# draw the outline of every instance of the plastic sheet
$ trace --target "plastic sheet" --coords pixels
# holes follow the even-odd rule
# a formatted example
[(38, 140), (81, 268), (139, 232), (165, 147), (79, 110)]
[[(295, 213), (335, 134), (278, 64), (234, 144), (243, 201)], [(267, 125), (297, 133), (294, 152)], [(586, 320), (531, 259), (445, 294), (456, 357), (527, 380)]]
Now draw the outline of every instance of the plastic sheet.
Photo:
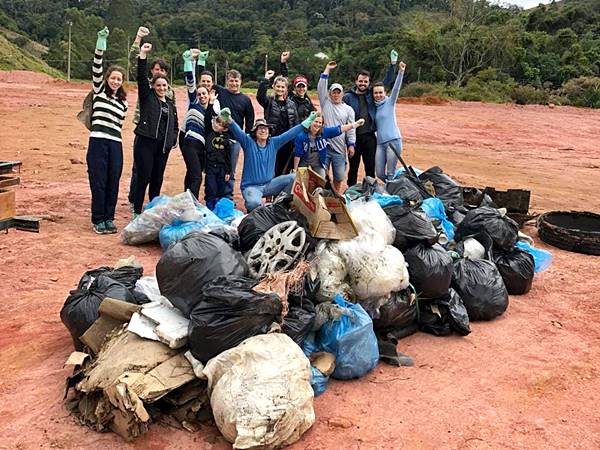
[(432, 219), (436, 219), (440, 221), (440, 225), (448, 239), (450, 241), (455, 239), (455, 235), (454, 226), (447, 218), (444, 206), (440, 199), (434, 197), (423, 200), (421, 207), (428, 217)]
[(553, 257), (551, 253), (545, 250), (539, 249), (534, 247), (526, 241), (520, 240), (515, 244), (519, 249), (524, 250), (531, 254), (533, 256), (535, 265), (535, 269), (534, 269), (536, 273), (544, 271), (548, 269), (552, 263)]

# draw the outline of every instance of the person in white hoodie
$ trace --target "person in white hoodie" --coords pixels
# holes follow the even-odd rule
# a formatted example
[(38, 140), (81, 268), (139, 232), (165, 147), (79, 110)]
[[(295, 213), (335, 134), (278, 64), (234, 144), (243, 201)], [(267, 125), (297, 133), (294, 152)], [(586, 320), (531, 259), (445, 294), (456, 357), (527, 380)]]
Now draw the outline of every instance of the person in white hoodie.
[(390, 96), (386, 96), (385, 89), (383, 83), (375, 83), (373, 86), (373, 96), (376, 108), (377, 146), (375, 160), (375, 169), (377, 177), (384, 182), (394, 177), (396, 169), (402, 150), (402, 140), (400, 131), (397, 124), (395, 108), (401, 86), (406, 65), (404, 62), (399, 62), (399, 70), (394, 85), (391, 91)]

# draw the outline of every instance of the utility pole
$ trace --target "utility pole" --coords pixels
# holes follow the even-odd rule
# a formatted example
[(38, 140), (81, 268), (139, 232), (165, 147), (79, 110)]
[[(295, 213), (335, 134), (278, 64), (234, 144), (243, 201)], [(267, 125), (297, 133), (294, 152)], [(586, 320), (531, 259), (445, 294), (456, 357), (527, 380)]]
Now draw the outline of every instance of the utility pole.
[(216, 61), (215, 60), (214, 69), (214, 80), (216, 84), (218, 80), (218, 71), (217, 73), (218, 66)]
[(71, 37), (72, 25), (72, 21), (67, 22), (69, 26), (68, 33), (68, 51), (67, 72), (67, 81), (70, 81), (71, 67)]
[(128, 35), (127, 40), (127, 47), (126, 51), (127, 59), (126, 81), (129, 83), (130, 79), (130, 60), (129, 56), (130, 42), (130, 38)]

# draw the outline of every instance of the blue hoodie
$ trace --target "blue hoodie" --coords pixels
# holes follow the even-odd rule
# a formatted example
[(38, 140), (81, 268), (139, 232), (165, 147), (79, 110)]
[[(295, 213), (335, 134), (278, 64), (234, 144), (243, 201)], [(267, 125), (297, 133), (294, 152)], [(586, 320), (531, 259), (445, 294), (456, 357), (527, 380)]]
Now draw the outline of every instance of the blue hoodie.
[(398, 73), (390, 96), (386, 96), (382, 101), (375, 102), (376, 110), (377, 140), (377, 144), (383, 144), (392, 140), (401, 139), (401, 135), (397, 125), (396, 114), (395, 109), (397, 100), (402, 83), (404, 72), (400, 71)]
[(267, 184), (274, 178), (276, 158), (277, 152), (287, 143), (295, 138), (304, 129), (301, 124), (297, 125), (284, 133), (278, 136), (268, 138), (266, 146), (260, 147), (252, 137), (248, 134), (244, 133), (236, 122), (233, 120), (229, 127), (234, 139), (239, 142), (244, 152), (244, 162), (241, 182), (240, 187), (242, 190), (249, 186), (254, 186)]
[[(340, 125), (332, 127), (323, 128), (322, 133), (315, 137), (315, 145), (319, 155), (319, 159), (322, 164), (324, 164), (326, 160), (327, 152), (329, 146), (327, 139), (341, 135), (342, 133)], [(294, 156), (303, 159), (309, 150), (310, 146), (310, 138), (308, 132), (305, 130), (296, 137), (295, 142), (295, 147)]]

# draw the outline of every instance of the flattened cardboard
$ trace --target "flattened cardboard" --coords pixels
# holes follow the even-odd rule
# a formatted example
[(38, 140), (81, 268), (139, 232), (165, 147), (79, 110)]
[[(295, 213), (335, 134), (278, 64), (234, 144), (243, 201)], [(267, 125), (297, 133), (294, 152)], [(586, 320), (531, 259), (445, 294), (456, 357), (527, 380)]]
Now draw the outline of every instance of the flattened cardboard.
[(315, 189), (325, 187), (326, 181), (310, 168), (298, 168), (292, 189), (293, 197), (293, 206), (307, 219), (309, 227), (309, 234), (316, 238), (338, 240), (351, 239), (359, 235), (346, 207), (345, 200), (339, 196), (325, 197), (319, 193), (314, 193)]

